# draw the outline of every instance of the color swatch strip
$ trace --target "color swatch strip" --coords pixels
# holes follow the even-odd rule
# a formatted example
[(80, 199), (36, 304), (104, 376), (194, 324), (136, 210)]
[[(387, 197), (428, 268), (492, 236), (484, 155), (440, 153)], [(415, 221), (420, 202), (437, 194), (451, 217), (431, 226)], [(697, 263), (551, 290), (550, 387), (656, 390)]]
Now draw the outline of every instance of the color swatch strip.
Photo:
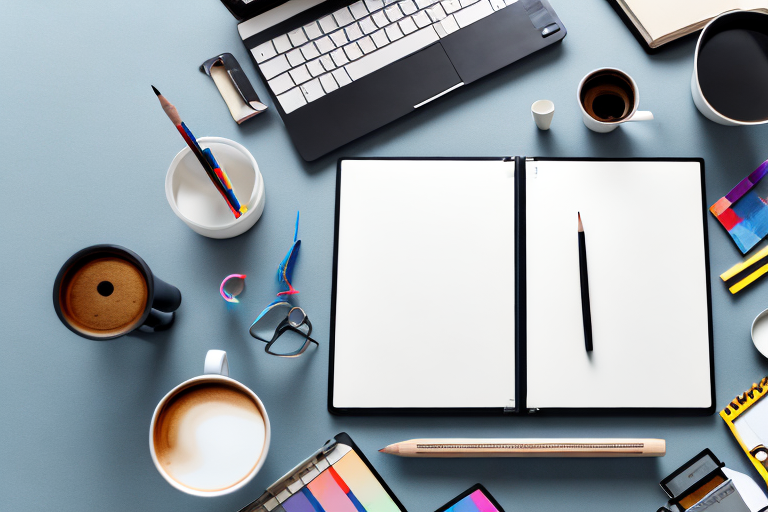
[(282, 509), (286, 512), (400, 512), (400, 510), (357, 453), (350, 451), (335, 463), (327, 468), (304, 487), (281, 504)]
[(498, 510), (489, 500), (482, 491), (478, 489), (445, 511), (448, 512), (498, 512)]

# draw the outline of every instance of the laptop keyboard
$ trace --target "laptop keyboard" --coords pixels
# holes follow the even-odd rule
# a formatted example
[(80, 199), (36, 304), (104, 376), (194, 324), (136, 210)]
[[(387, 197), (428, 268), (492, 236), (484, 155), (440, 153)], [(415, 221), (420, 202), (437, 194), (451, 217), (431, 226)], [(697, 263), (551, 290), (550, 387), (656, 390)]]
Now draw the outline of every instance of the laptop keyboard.
[(361, 0), (351, 5), (255, 47), (251, 51), (261, 71), (286, 114), (294, 111), (321, 97), (438, 41), (442, 38), (518, 1), (513, 0)]

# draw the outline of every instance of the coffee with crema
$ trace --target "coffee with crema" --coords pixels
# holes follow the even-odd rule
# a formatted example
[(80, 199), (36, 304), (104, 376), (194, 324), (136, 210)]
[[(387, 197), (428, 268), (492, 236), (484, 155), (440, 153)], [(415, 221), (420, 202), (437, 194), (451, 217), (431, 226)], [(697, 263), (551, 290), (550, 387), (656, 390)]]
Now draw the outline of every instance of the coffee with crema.
[(234, 486), (248, 476), (259, 462), (265, 449), (266, 428), (265, 421), (259, 406), (248, 394), (233, 385), (214, 382), (194, 383), (178, 392), (165, 403), (157, 418), (153, 433), (154, 448), (159, 464), (169, 477), (186, 487), (201, 491), (219, 491)]
[(96, 337), (106, 337), (119, 335), (133, 330), (142, 319), (148, 302), (148, 287), (146, 277), (140, 268), (125, 259), (112, 256), (84, 260), (66, 272), (60, 290), (59, 303), (63, 317), (69, 325), (79, 332)]

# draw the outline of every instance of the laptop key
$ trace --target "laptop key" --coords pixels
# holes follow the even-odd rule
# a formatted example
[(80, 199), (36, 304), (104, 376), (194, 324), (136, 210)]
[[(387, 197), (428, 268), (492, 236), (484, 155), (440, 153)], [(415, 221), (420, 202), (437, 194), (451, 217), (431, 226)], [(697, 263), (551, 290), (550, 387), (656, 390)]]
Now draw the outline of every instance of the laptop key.
[(349, 42), (344, 30), (342, 29), (330, 34), (330, 38), (337, 47), (341, 47)]
[(505, 4), (504, 0), (491, 0), (491, 4), (494, 11), (496, 11), (506, 7), (507, 4)]
[(384, 47), (369, 55), (366, 55), (356, 61), (346, 65), (345, 68), (349, 75), (353, 80), (357, 80), (400, 59), (405, 57), (438, 41), (439, 39), (438, 35), (434, 28), (430, 26), (412, 33)]
[(323, 37), (315, 41), (316, 46), (321, 54), (327, 53), (335, 49), (336, 47), (335, 45), (328, 36), (323, 36)]
[(400, 1), (399, 5), (404, 14), (408, 16), (414, 13), (418, 10), (417, 6), (410, 0)]
[(424, 9), (429, 6), (434, 4), (437, 0), (415, 0), (417, 5), (419, 9)]
[(300, 65), (306, 61), (300, 49), (297, 48), (287, 53), (286, 56), (292, 68)]
[(310, 42), (301, 47), (302, 54), (306, 60), (310, 60), (319, 57), (320, 53), (316, 47), (314, 42)]
[(277, 52), (274, 47), (271, 40), (270, 40), (252, 49), (251, 51), (257, 63), (263, 62), (277, 55)]
[(342, 87), (352, 82), (352, 80), (344, 68), (340, 68), (332, 72), (332, 74), (339, 86)]
[(299, 108), (307, 104), (307, 102), (302, 91), (297, 87), (295, 87), (284, 94), (276, 96), (286, 114), (290, 113)]
[(353, 61), (363, 56), (363, 54), (360, 48), (356, 42), (354, 42), (344, 47), (344, 50), (349, 60)]
[(308, 70), (312, 77), (316, 77), (322, 74), (326, 71), (321, 63), (319, 59), (316, 59), (311, 61), (306, 64)]
[(350, 11), (355, 19), (358, 20), (365, 17), (369, 14), (368, 10), (362, 0), (359, 1), (349, 6)]
[(384, 13), (385, 13), (390, 22), (395, 22), (403, 17), (403, 13), (397, 4), (388, 7), (384, 9)]
[(318, 22), (320, 26), (323, 33), (327, 34), (337, 29), (338, 25), (334, 19), (332, 15), (327, 15), (319, 20)]
[(330, 55), (326, 54), (326, 55), (321, 56), (320, 61), (326, 71), (331, 71), (337, 67), (330, 56)]
[(437, 22), (441, 20), (446, 17), (446, 13), (439, 3), (427, 9), (427, 13), (430, 18), (433, 22)]
[(377, 27), (370, 16), (360, 20), (359, 23), (361, 29), (364, 34), (368, 35), (377, 30)]
[(340, 67), (349, 62), (348, 58), (342, 49), (338, 49), (330, 53), (332, 58), (335, 65)]
[(464, 9), (454, 15), (459, 27), (463, 28), (493, 13), (494, 11), (489, 0), (480, 0), (479, 2)]
[(373, 14), (372, 18), (375, 24), (380, 28), (382, 28), (390, 24), (390, 22), (387, 18), (383, 11), (379, 11)]
[(316, 39), (322, 36), (322, 32), (320, 28), (317, 23), (313, 21), (303, 27), (304, 31), (310, 40)]
[(382, 29), (370, 35), (371, 37), (377, 47), (380, 48), (385, 46), (390, 43), (390, 42), (384, 30)]
[(326, 93), (329, 93), (339, 88), (339, 87), (331, 73), (327, 73), (319, 77), (320, 82), (322, 86)]
[(459, 0), (442, 0), (441, 4), (448, 15), (459, 10), (461, 7)]
[(459, 29), (459, 26), (456, 21), (453, 15), (449, 15), (439, 22), (434, 24), (434, 27), (440, 37), (445, 37)]
[(306, 65), (301, 65), (301, 66), (293, 69), (289, 72), (293, 80), (297, 84), (301, 84), (311, 79), (312, 78), (308, 70)]
[(295, 85), (290, 76), (289, 73), (284, 73), (269, 81), (268, 83), (270, 87), (276, 95), (279, 95), (293, 87)]
[(386, 33), (389, 39), (394, 42), (398, 39), (402, 38), (404, 34), (402, 32), (397, 24), (393, 24), (385, 28)]
[(333, 17), (334, 17), (339, 27), (343, 27), (353, 22), (354, 18), (347, 7), (345, 7), (333, 13)]
[(291, 66), (285, 55), (277, 55), (279, 56), (258, 65), (266, 79), (269, 80), (286, 71), (291, 68)]
[(425, 11), (419, 11), (412, 17), (414, 21), (418, 28), (423, 28), (431, 23), (429, 18)]
[(383, 8), (384, 6), (383, 0), (364, 0), (364, 1), (369, 12), (373, 13), (374, 12), (378, 10)]
[(291, 42), (294, 47), (298, 47), (302, 45), (308, 41), (307, 37), (302, 28), (297, 29), (292, 31), (287, 34)]
[(399, 22), (400, 29), (402, 30), (403, 34), (407, 35), (417, 30), (417, 26), (411, 17), (407, 17)]
[(364, 54), (370, 53), (376, 50), (376, 46), (371, 37), (367, 36), (357, 42)]
[[(459, 0), (460, 4), (462, 8), (466, 7), (475, 3), (480, 0)], [(502, 4), (503, 4), (503, 0), (502, 0)]]
[(362, 31), (357, 23), (353, 23), (344, 29), (349, 40), (352, 41), (356, 40), (362, 37), (363, 35)]
[(301, 91), (308, 102), (312, 102), (325, 95), (325, 92), (322, 87), (320, 83), (319, 79), (314, 79), (300, 86)]
[(286, 33), (272, 40), (273, 43), (278, 53), (284, 53), (293, 48), (288, 37)]

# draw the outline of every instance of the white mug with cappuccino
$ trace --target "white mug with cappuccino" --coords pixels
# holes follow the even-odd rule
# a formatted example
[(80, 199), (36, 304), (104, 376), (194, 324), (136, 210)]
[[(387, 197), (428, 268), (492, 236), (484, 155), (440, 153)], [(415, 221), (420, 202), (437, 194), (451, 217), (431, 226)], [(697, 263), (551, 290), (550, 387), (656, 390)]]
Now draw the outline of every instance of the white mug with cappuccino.
[(188, 494), (205, 497), (223, 496), (243, 487), (259, 472), (266, 458), (270, 442), (270, 423), (263, 403), (248, 387), (229, 377), (226, 352), (219, 350), (209, 350), (206, 356), (203, 375), (185, 381), (166, 394), (157, 406), (152, 418), (149, 435), (150, 450), (153, 462), (160, 473), (172, 486)]

